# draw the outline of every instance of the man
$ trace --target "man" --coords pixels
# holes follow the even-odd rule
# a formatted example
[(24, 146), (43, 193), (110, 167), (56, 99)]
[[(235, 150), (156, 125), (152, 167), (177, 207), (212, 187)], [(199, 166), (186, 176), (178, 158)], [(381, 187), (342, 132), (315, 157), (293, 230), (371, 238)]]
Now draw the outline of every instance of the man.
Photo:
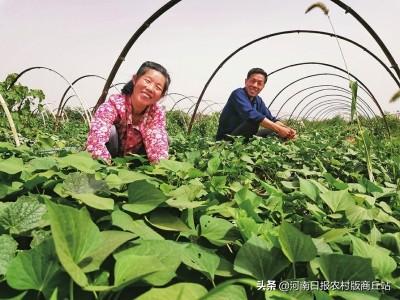
[[(296, 136), (296, 131), (284, 124), (274, 117), (266, 106), (259, 94), (264, 87), (268, 76), (266, 72), (260, 68), (252, 68), (248, 73), (245, 82), (245, 87), (234, 90), (231, 94), (219, 118), (219, 123), (216, 140), (229, 139), (227, 135), (238, 136), (243, 136), (247, 139), (254, 135), (261, 136), (266, 136), (274, 132), (282, 138), (289, 139), (294, 139)], [(260, 125), (263, 128), (259, 130)]]

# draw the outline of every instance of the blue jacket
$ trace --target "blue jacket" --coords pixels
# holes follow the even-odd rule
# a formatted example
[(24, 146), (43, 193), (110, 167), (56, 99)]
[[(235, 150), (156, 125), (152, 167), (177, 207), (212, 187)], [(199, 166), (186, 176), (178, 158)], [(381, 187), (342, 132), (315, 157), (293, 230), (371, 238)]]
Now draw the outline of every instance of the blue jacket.
[(261, 97), (257, 96), (252, 99), (251, 101), (244, 88), (238, 88), (232, 92), (220, 115), (218, 129), (216, 139), (219, 140), (223, 138), (225, 134), (230, 134), (241, 124), (246, 121), (249, 121), (259, 123), (265, 118), (275, 122), (279, 119), (274, 117), (266, 106)]

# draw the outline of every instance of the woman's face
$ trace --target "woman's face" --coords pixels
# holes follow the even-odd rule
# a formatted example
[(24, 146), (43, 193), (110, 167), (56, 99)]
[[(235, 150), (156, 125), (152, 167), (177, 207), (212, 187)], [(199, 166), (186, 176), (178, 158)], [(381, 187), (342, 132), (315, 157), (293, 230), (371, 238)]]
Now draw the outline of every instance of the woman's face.
[(142, 76), (138, 77), (134, 76), (133, 81), (134, 85), (134, 89), (132, 95), (133, 105), (140, 108), (144, 108), (155, 103), (160, 100), (163, 95), (166, 80), (163, 74), (158, 71), (152, 69), (148, 69)]

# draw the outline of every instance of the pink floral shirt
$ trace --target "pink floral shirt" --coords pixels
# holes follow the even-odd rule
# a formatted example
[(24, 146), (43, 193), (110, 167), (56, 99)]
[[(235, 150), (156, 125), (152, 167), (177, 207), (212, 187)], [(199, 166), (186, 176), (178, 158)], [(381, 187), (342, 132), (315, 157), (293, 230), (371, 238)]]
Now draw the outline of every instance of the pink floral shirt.
[(161, 159), (168, 158), (168, 138), (166, 130), (166, 125), (165, 110), (157, 104), (152, 105), (147, 108), (142, 120), (138, 125), (132, 125), (132, 107), (129, 99), (122, 94), (117, 94), (112, 96), (98, 108), (92, 120), (86, 146), (88, 150), (94, 158), (101, 158), (107, 161), (111, 160), (111, 156), (105, 145), (109, 139), (112, 125), (116, 126), (121, 144), (123, 155), (137, 152), (143, 143), (146, 150), (147, 156), (150, 162), (155, 163)]

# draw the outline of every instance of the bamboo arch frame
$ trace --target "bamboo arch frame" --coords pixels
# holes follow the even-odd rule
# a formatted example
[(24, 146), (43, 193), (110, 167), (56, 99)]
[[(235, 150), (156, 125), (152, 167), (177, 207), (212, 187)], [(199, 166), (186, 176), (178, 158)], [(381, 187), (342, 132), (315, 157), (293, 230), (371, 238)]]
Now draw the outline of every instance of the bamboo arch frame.
[[(140, 36), (158, 17), (181, 1), (182, 0), (170, 0), (146, 20), (138, 30), (137, 30), (124, 47), (113, 67), (108, 77), (99, 100), (93, 109), (95, 111), (100, 104), (104, 101), (110, 86), (120, 66), (126, 55), (135, 42)], [(351, 7), (339, 0), (330, 0), (335, 4), (345, 10), (345, 13), (350, 13), (368, 32), (378, 44), (390, 62), (397, 75), (396, 79), (390, 70), (388, 71), (399, 86), (398, 78), (400, 78), (400, 71), (396, 62), (388, 49), (379, 36), (365, 20), (355, 11)], [(189, 124), (188, 133), (190, 134), (191, 129), (199, 104), (199, 102), (196, 106)], [(197, 101), (200, 102), (208, 84), (207, 83)], [(334, 34), (335, 38), (339, 38), (339, 35)], [(380, 108), (382, 115), (383, 112)], [(385, 122), (387, 126), (386, 119)]]
[(331, 0), (332, 2), (342, 8), (345, 12), (346, 13), (350, 13), (368, 32), (378, 44), (391, 64), (391, 66), (395, 71), (397, 75), (398, 78), (400, 78), (400, 71), (399, 67), (397, 63), (384, 43), (379, 36), (367, 22), (355, 11), (349, 6), (341, 1), (339, 0)]
[[(343, 108), (350, 112), (351, 110), (351, 104), (340, 103), (339, 101), (339, 103), (335, 103), (329, 106), (322, 107), (322, 109), (316, 112), (312, 119), (313, 120), (320, 120), (321, 116), (324, 116), (327, 110), (333, 109), (332, 110), (331, 112), (335, 112), (338, 108)], [(368, 117), (362, 116), (369, 120), (371, 119)], [(319, 108), (321, 108), (320, 106)]]
[(31, 67), (26, 69), (19, 73), (15, 79), (11, 82), (7, 89), (8, 90), (16, 83), (21, 76), (28, 72), (32, 70), (39, 69), (43, 69), (47, 70), (56, 74), (60, 77), (67, 83), (74, 93), (78, 99), (84, 111), (85, 116), (85, 120), (89, 126), (89, 123), (91, 118), (91, 114), (87, 107), (87, 103), (83, 101), (76, 91), (72, 85), (63, 75), (56, 71), (50, 68), (42, 66), (34, 66), (36, 67)]
[(135, 42), (148, 27), (165, 12), (180, 2), (182, 0), (170, 0), (152, 15), (140, 26), (127, 43), (122, 50), (115, 63), (107, 79), (102, 92), (93, 110), (94, 111), (104, 102), (109, 89), (113, 81), (118, 70), (125, 58), (127, 54)]
[[(347, 78), (341, 75), (333, 73), (315, 73), (317, 74), (313, 74), (305, 76), (304, 76), (291, 82), (281, 89), (273, 99), (270, 104), (269, 107), (270, 107), (277, 97), (285, 90), (294, 84), (301, 81), (312, 77), (323, 76), (333, 76), (341, 78), (348, 80)], [(375, 99), (374, 103), (378, 102), (376, 101), (375, 97), (365, 84), (360, 80), (356, 77), (352, 77), (355, 78), (360, 84), (360, 89), (361, 89), (365, 92), (373, 99)], [(384, 116), (384, 114), (381, 115)]]
[[(352, 94), (348, 90), (342, 87), (334, 85), (327, 85), (321, 84), (323, 85), (316, 85), (310, 86), (299, 91), (290, 96), (282, 105), (279, 110), (277, 114), (277, 116), (278, 116), (284, 105), (295, 96), (303, 92), (311, 89), (316, 88), (329, 87), (325, 89), (320, 89), (314, 92), (318, 92), (326, 90), (335, 91), (340, 91), (348, 94)], [(376, 115), (376, 114), (364, 99), (357, 95), (357, 99), (358, 99), (366, 105), (371, 113)]]
[[(344, 92), (343, 90), (333, 89), (320, 89), (322, 90), (318, 90), (311, 93), (306, 96), (300, 101), (298, 103), (291, 113), (289, 117), (290, 120), (294, 114), (294, 113), (298, 106), (302, 103), (309, 97), (319, 92), (325, 91), (339, 91)], [(362, 108), (368, 109), (371, 114), (372, 115), (377, 116), (372, 110), (369, 105), (360, 98), (357, 98), (361, 101), (357, 101), (357, 105), (359, 105), (363, 104)], [(327, 95), (321, 95), (321, 97), (318, 97), (307, 103), (300, 111), (297, 115), (298, 116), (301, 114), (307, 106), (317, 100), (322, 99)], [(344, 98), (351, 99), (350, 97), (346, 95), (337, 94), (333, 95), (336, 96)], [(297, 117), (296, 116), (296, 120), (299, 118)]]
[[(348, 78), (344, 77), (344, 76), (332, 73), (316, 73), (318, 74), (313, 74), (302, 77), (299, 79), (293, 81), (287, 85), (281, 90), (278, 93), (274, 99), (287, 88), (296, 83), (302, 80), (313, 77), (318, 76), (326, 76), (324, 75), (334, 76), (342, 78), (346, 80), (348, 80)], [(360, 88), (367, 92), (367, 94), (369, 94), (372, 99), (375, 99), (374, 102), (377, 106), (379, 108), (380, 108), (379, 103), (377, 105), (377, 101), (374, 95), (372, 93), (364, 83), (356, 77), (352, 75), (359, 83), (360, 84)], [(385, 115), (381, 109), (380, 110), (380, 111), (384, 121), (386, 129), (390, 137), (390, 131)]]
[[(103, 81), (107, 80), (103, 77), (99, 75), (93, 74), (88, 74), (81, 76), (74, 80), (71, 84), (71, 86), (67, 87), (62, 96), (57, 109), (56, 117), (58, 118), (65, 106), (64, 101), (65, 98), (68, 92), (74, 84), (75, 84), (83, 79), (88, 78), (94, 77), (97, 78), (105, 80)], [(119, 91), (116, 87), (118, 84), (110, 86), (113, 87), (119, 92)]]
[[(281, 71), (294, 67), (306, 65), (319, 65), (329, 67), (340, 71), (352, 77), (356, 80), (360, 82), (361, 82), (357, 77), (350, 72), (348, 72), (342, 68), (339, 67), (335, 65), (327, 63), (317, 62), (311, 61), (313, 62), (306, 62), (291, 64), (280, 68), (273, 71), (269, 74), (270, 76)], [(366, 86), (364, 83), (360, 88), (364, 90), (367, 94), (370, 93), (370, 96), (373, 102), (376, 104), (377, 100), (372, 96), (371, 97), (372, 94), (368, 88), (368, 92), (365, 90)], [(279, 95), (278, 93), (273, 99), (268, 106), (269, 107), (270, 107)], [(342, 78), (348, 80), (348, 78), (343, 76), (339, 76)], [(286, 101), (285, 101), (284, 105), (288, 102)], [(379, 105), (377, 105), (377, 106), (379, 110)], [(380, 110), (381, 112), (382, 114), (382, 110)], [(278, 113), (279, 115), (279, 110)]]
[[(335, 98), (329, 99), (325, 102), (320, 102), (316, 103), (310, 107), (309, 107), (307, 111), (305, 111), (303, 116), (302, 119), (307, 119), (314, 110), (314, 109), (335, 103), (350, 103), (351, 106), (351, 98), (349, 97), (343, 97), (346, 99), (337, 99)], [(363, 112), (364, 116), (368, 117), (370, 120), (370, 117), (363, 107), (359, 105), (357, 105), (357, 112), (359, 107), (361, 112)], [(297, 121), (299, 117), (300, 119), (301, 113), (303, 113), (304, 109), (297, 115), (296, 119)], [(324, 95), (326, 96), (321, 98), (331, 97), (338, 96), (340, 95), (338, 95)], [(317, 100), (319, 99), (314, 99)]]
[[(348, 106), (341, 106), (337, 105), (339, 106), (330, 107), (324, 110), (322, 114), (316, 118), (311, 119), (314, 121), (319, 121), (328, 119), (329, 114), (334, 113), (341, 112), (346, 114), (348, 118), (351, 115), (350, 110)], [(333, 117), (338, 116), (336, 113)]]
[[(190, 122), (188, 131), (190, 133), (193, 121), (199, 105), (210, 83), (217, 73), (227, 61), (231, 59), (235, 55), (242, 50), (255, 43), (271, 37), (296, 33), (306, 33), (323, 35), (332, 37), (336, 37), (340, 39), (350, 43), (362, 49), (380, 63), (400, 88), (400, 83), (399, 81), (392, 72), (389, 67), (373, 53), (365, 47), (358, 43), (348, 38), (328, 32), (311, 30), (290, 30), (288, 31), (283, 31), (270, 34), (257, 38), (241, 46), (234, 51), (225, 58), (218, 66), (207, 81), (201, 92)], [(385, 115), (377, 100), (375, 98), (376, 103), (380, 110), (382, 115)]]

